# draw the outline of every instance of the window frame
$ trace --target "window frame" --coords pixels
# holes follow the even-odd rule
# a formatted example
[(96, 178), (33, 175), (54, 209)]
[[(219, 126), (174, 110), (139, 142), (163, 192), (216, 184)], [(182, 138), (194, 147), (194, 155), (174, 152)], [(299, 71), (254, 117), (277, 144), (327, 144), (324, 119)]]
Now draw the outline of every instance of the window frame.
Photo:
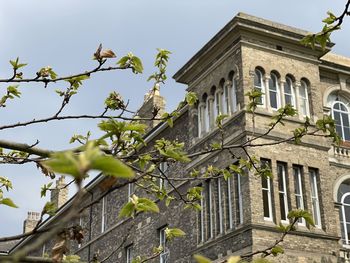
[(107, 216), (106, 210), (107, 212), (107, 196), (104, 196), (101, 200), (102, 204), (101, 202), (101, 233), (104, 233), (106, 231), (107, 227), (107, 218), (106, 214)]
[(319, 174), (318, 169), (313, 168), (309, 168), (310, 184), (311, 199), (312, 211), (314, 222), (316, 227), (318, 228), (322, 228), (321, 212), (320, 210), (319, 191), (318, 186)]
[[(338, 125), (335, 123), (336, 126), (340, 126), (342, 134), (338, 134), (341, 137), (343, 141), (348, 141), (350, 140), (346, 140), (345, 135), (346, 134), (345, 129), (346, 126), (344, 124), (344, 115), (342, 114), (346, 114), (348, 119), (349, 127), (350, 125), (350, 114), (348, 106), (343, 102), (341, 101), (335, 101), (332, 103), (331, 110), (332, 118), (336, 123), (336, 121), (334, 117), (334, 112), (336, 112), (340, 114), (340, 125)], [(336, 104), (340, 104), (340, 106), (344, 106), (347, 110), (348, 111), (344, 111), (340, 109), (335, 109), (335, 106)], [(338, 131), (336, 132), (338, 133)], [(350, 135), (349, 136), (350, 138)]]
[[(159, 229), (159, 245), (163, 247), (163, 251), (161, 252), (159, 256), (160, 258), (160, 263), (166, 263), (168, 262), (167, 257), (169, 257), (170, 253), (170, 252), (167, 246), (167, 240), (165, 231), (167, 227), (168, 226), (165, 226)], [(164, 256), (166, 256), (165, 260), (164, 257)]]
[[(272, 72), (270, 75), (269, 83), (268, 87), (269, 95), (269, 100), (270, 104), (269, 107), (274, 110), (276, 110), (280, 108), (281, 107), (280, 90), (279, 79), (276, 73)], [(271, 93), (275, 93), (276, 99), (276, 107), (272, 106), (272, 98)], [(274, 86), (275, 90), (271, 88), (273, 88)], [(274, 85), (271, 85), (272, 84)]]
[[(265, 206), (263, 205), (263, 209), (264, 220), (273, 222), (273, 217), (272, 200), (272, 193), (271, 178), (267, 178), (261, 177), (262, 181), (262, 194), (263, 203), (264, 204), (265, 204), (264, 195), (264, 191), (268, 192), (267, 193), (267, 205), (268, 211), (267, 211), (269, 215), (270, 216), (265, 216), (265, 210)], [(263, 187), (263, 180), (267, 180), (266, 181), (267, 188)]]
[[(281, 162), (277, 162), (277, 170), (278, 186), (279, 198), (280, 210), (281, 222), (284, 223), (289, 223), (288, 218), (289, 207), (288, 204), (288, 197), (287, 178), (288, 180), (287, 173), (287, 166), (286, 164)], [(282, 173), (280, 174), (279, 166), (280, 167), (282, 168)], [(282, 195), (283, 202), (281, 202), (281, 197)], [(283, 211), (284, 209), (284, 214), (283, 216)], [(283, 205), (283, 210), (282, 211), (282, 207)], [(281, 183), (280, 181), (281, 178)]]
[[(294, 189), (294, 193), (296, 204), (296, 208), (299, 209), (304, 210), (305, 208), (304, 198), (303, 177), (303, 168), (300, 166), (293, 165), (293, 169)], [(298, 220), (298, 225), (305, 226), (306, 226), (306, 223), (304, 218), (302, 218)], [(300, 202), (298, 202), (298, 198), (299, 198)], [(298, 191), (300, 193), (297, 193), (297, 189)], [(299, 203), (301, 204), (299, 205), (298, 203)], [(296, 172), (297, 170), (297, 174)]]
[(130, 245), (125, 248), (126, 254), (126, 263), (132, 263), (133, 257), (133, 245)]
[[(302, 115), (304, 117), (309, 117), (310, 115), (310, 110), (309, 99), (308, 92), (309, 86), (307, 82), (303, 80), (300, 81), (299, 92), (299, 111)], [(304, 102), (305, 103), (305, 107), (306, 115), (302, 110), (302, 106)], [(301, 94), (302, 89), (303, 90), (304, 90), (305, 96), (304, 98)]]
[[(265, 107), (266, 105), (266, 97), (265, 99), (266, 94), (266, 90), (264, 80), (264, 73), (258, 68), (256, 68), (254, 72), (254, 88), (260, 90), (262, 94), (260, 98), (260, 102), (259, 100), (258, 105), (260, 107)], [(256, 78), (258, 78), (260, 83), (261, 83), (261, 86), (256, 85)]]
[[(287, 76), (286, 78), (286, 82), (284, 84), (283, 90), (284, 94), (284, 98), (285, 104), (286, 105), (288, 104), (286, 98), (288, 95), (291, 99), (291, 103), (292, 102), (291, 106), (296, 109), (297, 109), (296, 96), (295, 92), (296, 94), (294, 83), (291, 77)], [(287, 93), (286, 90), (286, 85), (289, 85), (290, 87), (291, 93)]]

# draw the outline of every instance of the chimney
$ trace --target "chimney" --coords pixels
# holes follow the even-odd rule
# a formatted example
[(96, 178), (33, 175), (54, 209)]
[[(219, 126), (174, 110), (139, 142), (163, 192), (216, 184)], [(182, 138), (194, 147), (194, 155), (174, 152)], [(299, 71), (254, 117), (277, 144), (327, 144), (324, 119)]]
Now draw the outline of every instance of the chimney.
[[(156, 114), (155, 118), (160, 118), (165, 111), (165, 101), (164, 97), (161, 96), (159, 90), (159, 85), (157, 84), (151, 91), (144, 96), (144, 100), (143, 104), (138, 111), (137, 115), (141, 118), (150, 118), (154, 117), (155, 112)], [(161, 122), (158, 120), (153, 120), (151, 121), (139, 121), (142, 123), (147, 125), (148, 127), (146, 130), (147, 132), (153, 128)]]
[(27, 218), (24, 222), (23, 229), (23, 233), (26, 233), (32, 231), (36, 226), (40, 218), (40, 213), (38, 212), (28, 212), (27, 217)]
[(62, 176), (57, 180), (56, 181), (56, 185), (54, 189), (52, 190), (51, 191), (51, 202), (54, 203), (55, 207), (58, 209), (64, 204), (67, 202), (68, 198), (68, 188), (66, 185), (64, 176)]

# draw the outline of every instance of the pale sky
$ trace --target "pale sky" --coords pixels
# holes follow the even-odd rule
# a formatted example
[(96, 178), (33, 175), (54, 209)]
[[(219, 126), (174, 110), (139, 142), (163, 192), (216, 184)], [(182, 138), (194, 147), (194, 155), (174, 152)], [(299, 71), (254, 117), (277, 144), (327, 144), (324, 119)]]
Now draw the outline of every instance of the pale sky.
[[(153, 64), (156, 48), (164, 48), (173, 52), (168, 69), (168, 82), (161, 90), (161, 94), (166, 98), (168, 111), (173, 110), (184, 95), (185, 86), (174, 82), (170, 77), (182, 66), (234, 16), (240, 11), (284, 24), (312, 31), (319, 31), (322, 26), (321, 20), (325, 17), (328, 10), (340, 13), (346, 1), (316, 0), (258, 0), (254, 1), (222, 0), (130, 0), (126, 1), (116, 0), (59, 0), (0, 0), (0, 78), (8, 78), (12, 72), (8, 61), (19, 56), (21, 61), (29, 63), (24, 73), (29, 76), (42, 67), (50, 65), (58, 74), (70, 74), (85, 71), (95, 66), (92, 56), (100, 42), (106, 48), (111, 48), (119, 57), (131, 51), (143, 60), (145, 71), (142, 75), (134, 75), (128, 72), (112, 72), (99, 74), (88, 80), (78, 96), (72, 99), (67, 114), (100, 113), (103, 108), (103, 102), (111, 90), (119, 92), (125, 100), (130, 100), (130, 106), (135, 110), (142, 102), (143, 96), (152, 85), (145, 80), (154, 71)], [(40, 186), (48, 181), (37, 170), (33, 164), (18, 167), (7, 165), (0, 165), (0, 175), (9, 177), (14, 182), (14, 189), (9, 195), (21, 208), (15, 209), (0, 206), (0, 236), (20, 234), (27, 211), (40, 211), (42, 206), (47, 200), (40, 199)], [(64, 123), (54, 122), (48, 124), (0, 131), (0, 138), (31, 144), (39, 139), (41, 148), (56, 149), (65, 149), (69, 147), (68, 141), (74, 133), (84, 133), (88, 130), (92, 131), (93, 136), (99, 136), (95, 121), (69, 121)], [(54, 90), (60, 86), (55, 84), (45, 89), (40, 85), (23, 85), (21, 99), (9, 103), (8, 107), (0, 109), (1, 125), (50, 115), (56, 111), (60, 102)], [(350, 19), (347, 19), (341, 31), (333, 34), (332, 41), (336, 43), (333, 52), (350, 57), (350, 50), (348, 40), (350, 33)]]

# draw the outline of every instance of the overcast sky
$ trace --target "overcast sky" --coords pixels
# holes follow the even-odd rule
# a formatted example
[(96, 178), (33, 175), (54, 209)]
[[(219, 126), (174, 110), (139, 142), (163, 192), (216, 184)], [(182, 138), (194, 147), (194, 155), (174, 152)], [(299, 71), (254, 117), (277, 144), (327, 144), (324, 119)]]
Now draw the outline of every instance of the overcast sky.
[[(135, 76), (127, 72), (112, 72), (100, 74), (87, 81), (80, 94), (72, 99), (70, 107), (65, 113), (69, 114), (92, 113), (100, 113), (103, 108), (103, 101), (110, 91), (117, 90), (126, 100), (130, 100), (130, 106), (135, 110), (142, 102), (143, 96), (152, 85), (145, 80), (154, 71), (153, 64), (156, 48), (165, 48), (172, 52), (168, 73), (169, 78), (182, 66), (215, 34), (240, 11), (288, 25), (312, 31), (319, 31), (322, 25), (321, 21), (329, 10), (340, 13), (346, 0), (296, 0), (292, 1), (278, 0), (235, 1), (231, 0), (130, 0), (126, 1), (116, 0), (58, 0), (0, 0), (0, 78), (10, 77), (11, 69), (8, 61), (19, 56), (21, 61), (29, 63), (25, 73), (29, 75), (34, 73), (42, 67), (49, 65), (59, 74), (68, 74), (81, 72), (96, 66), (91, 58), (99, 43), (112, 50), (120, 57), (130, 51), (144, 60), (145, 74)], [(9, 177), (14, 182), (14, 191), (8, 195), (21, 207), (15, 210), (0, 205), (0, 236), (16, 234), (21, 233), (23, 221), (27, 211), (39, 211), (46, 200), (40, 199), (39, 190), (41, 185), (48, 182), (36, 169), (34, 165), (25, 165), (18, 167), (1, 165), (0, 175)], [(90, 129), (95, 137), (99, 134), (93, 121), (70, 121), (63, 123), (55, 122), (48, 124), (0, 131), (0, 138), (31, 144), (39, 140), (41, 148), (60, 149), (68, 148), (69, 138), (75, 133), (85, 133)], [(0, 109), (0, 125), (47, 116), (55, 112), (60, 102), (57, 95), (52, 91), (60, 85), (51, 85), (45, 89), (41, 86), (31, 84), (22, 87), (22, 99), (9, 103), (8, 107)], [(184, 96), (185, 85), (177, 84), (171, 78), (161, 90), (161, 94), (167, 99), (167, 109), (171, 111)], [(336, 53), (350, 57), (350, 50), (348, 40), (350, 33), (350, 18), (341, 31), (334, 34), (332, 39), (337, 45), (332, 49)]]

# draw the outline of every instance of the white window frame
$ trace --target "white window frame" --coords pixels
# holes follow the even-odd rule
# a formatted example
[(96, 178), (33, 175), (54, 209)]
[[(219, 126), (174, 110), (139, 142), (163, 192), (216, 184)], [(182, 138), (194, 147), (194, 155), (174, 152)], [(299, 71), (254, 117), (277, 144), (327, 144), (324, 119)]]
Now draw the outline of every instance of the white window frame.
[[(290, 77), (286, 77), (286, 80), (284, 88), (284, 99), (286, 106), (287, 104), (286, 96), (289, 96), (291, 99), (292, 104), (290, 105), (292, 106), (296, 109), (297, 109), (296, 100), (295, 91), (295, 87), (291, 78)], [(291, 93), (287, 93), (286, 90), (286, 85), (289, 85), (290, 87)]]
[(213, 238), (214, 236), (214, 222), (213, 218), (214, 218), (213, 204), (212, 193), (213, 195), (212, 186), (212, 182), (211, 179), (208, 183), (208, 212), (209, 226), (208, 224), (209, 230), (209, 238)]
[(198, 137), (201, 137), (202, 135), (202, 109), (201, 109), (202, 107), (200, 103), (199, 103), (197, 112), (198, 114)]
[[(264, 216), (264, 220), (267, 221), (273, 221), (273, 215), (272, 202), (272, 198), (271, 193), (272, 195), (271, 186), (271, 178), (263, 178), (262, 176), (262, 180), (266, 180), (267, 183), (267, 187), (266, 188), (262, 186), (262, 190), (263, 192), (266, 191), (267, 193), (267, 198), (268, 198), (267, 202), (268, 206), (268, 211), (269, 215), (267, 218), (265, 215), (265, 211), (264, 211), (263, 212)], [(264, 199), (264, 196), (263, 194), (263, 198)], [(263, 211), (264, 209), (264, 207), (263, 206)], [(265, 201), (263, 200), (263, 202)], [(262, 182), (263, 184), (263, 181)]]
[[(301, 116), (306, 117), (310, 116), (309, 100), (308, 95), (308, 85), (305, 81), (301, 80), (299, 90), (299, 112), (303, 115)], [(305, 97), (304, 98), (301, 94), (301, 92), (303, 89), (305, 93)], [(302, 105), (304, 104), (305, 106), (305, 112), (303, 112), (303, 110)]]
[(126, 263), (132, 263), (133, 257), (133, 247), (132, 245), (128, 245), (130, 246), (126, 247)]
[(166, 232), (165, 234), (166, 227), (164, 227), (159, 230), (159, 235), (160, 245), (163, 249), (163, 250), (160, 254), (160, 263), (169, 263), (168, 258), (170, 254), (170, 252), (168, 248), (167, 249), (167, 245)]
[(231, 96), (232, 92), (231, 91), (232, 87), (226, 83), (223, 88), (224, 92), (224, 101), (223, 110), (224, 108), (223, 114), (231, 115), (232, 111), (231, 98), (232, 100)]
[(200, 201), (201, 208), (200, 213), (200, 219), (201, 229), (200, 238), (201, 242), (204, 242), (205, 240), (205, 225), (204, 221), (205, 219), (204, 212), (205, 214), (204, 207), (204, 202), (205, 204), (204, 200), (203, 191), (201, 194), (202, 197)]
[(316, 169), (309, 169), (310, 180), (311, 196), (312, 212), (315, 225), (318, 228), (322, 228), (321, 218), (320, 207), (319, 197), (318, 188), (318, 173)]
[[(346, 192), (348, 193), (343, 194), (341, 200), (340, 199), (342, 207), (341, 208), (341, 214), (342, 218), (341, 218), (340, 222), (343, 226), (344, 233), (344, 236), (342, 236), (342, 240), (343, 240), (345, 244), (342, 245), (350, 245), (350, 242), (347, 234), (348, 230), (347, 224), (350, 224), (350, 222), (348, 222), (346, 221), (345, 210), (346, 208), (350, 209), (350, 204), (344, 202), (345, 198), (349, 196), (350, 194), (350, 192)], [(341, 233), (342, 235), (343, 233), (343, 232)]]
[(229, 229), (233, 229), (233, 223), (232, 206), (232, 198), (231, 187), (232, 181), (230, 176), (228, 179), (227, 177), (227, 201), (228, 213)]
[(222, 114), (222, 99), (223, 95), (221, 90), (219, 89), (218, 88), (215, 92), (214, 102), (215, 106), (214, 115), (214, 119), (216, 122), (216, 118), (220, 115)]
[(238, 224), (243, 224), (243, 197), (241, 189), (241, 176), (240, 174), (236, 174), (237, 178), (237, 187), (238, 203), (238, 209), (240, 213)]
[(222, 234), (224, 231), (224, 224), (223, 219), (224, 221), (223, 210), (222, 193), (221, 182), (221, 178), (218, 178), (217, 181), (218, 200), (219, 220), (219, 234)]
[[(334, 125), (339, 126), (340, 126), (342, 134), (338, 134), (344, 141), (346, 140), (345, 137), (345, 127), (343, 121), (343, 114), (346, 114), (348, 119), (348, 123), (350, 124), (349, 111), (349, 109), (345, 103), (340, 101), (336, 101), (332, 103), (332, 118), (335, 122), (334, 113), (334, 112), (338, 112), (340, 115), (340, 125), (336, 124)], [(339, 104), (343, 106), (348, 110), (346, 111), (344, 111), (340, 109), (336, 109), (334, 108), (336, 104)]]
[(107, 203), (106, 196), (104, 196), (101, 201), (102, 202), (101, 207), (101, 233), (105, 232), (106, 228), (106, 221), (107, 217), (106, 219)]
[[(255, 69), (254, 78), (254, 87), (255, 89), (259, 89), (263, 94), (262, 93), (260, 100), (261, 98), (261, 104), (260, 104), (257, 106), (264, 107), (266, 106), (266, 97), (265, 99), (266, 94), (265, 83), (264, 84), (263, 72), (259, 69)], [(255, 83), (255, 78), (259, 78), (260, 80), (261, 86), (256, 86)]]
[[(277, 168), (278, 180), (282, 179), (281, 180), (278, 185), (279, 186), (278, 193), (279, 191), (280, 210), (281, 218), (281, 222), (285, 223), (289, 223), (288, 218), (288, 211), (289, 213), (288, 202), (287, 188), (286, 179), (286, 168), (287, 168), (286, 164), (281, 163), (277, 163)], [(282, 219), (282, 211), (281, 207), (283, 206), (284, 208), (284, 215), (283, 215), (285, 219)], [(283, 202), (281, 204), (281, 200), (280, 196), (284, 197), (283, 198)], [(279, 174), (280, 172), (279, 167), (281, 167), (281, 174)], [(281, 185), (282, 189), (280, 187)]]
[[(293, 166), (293, 170), (294, 182), (295, 191), (296, 207), (298, 209), (304, 210), (304, 200), (303, 195), (302, 176), (302, 167), (298, 166)], [(298, 225), (300, 225), (305, 226), (306, 224), (305, 220), (306, 219), (302, 218), (298, 220)], [(297, 189), (298, 191), (300, 193), (297, 193)], [(299, 203), (298, 201), (299, 199)]]
[[(159, 164), (159, 168), (161, 172), (160, 174), (162, 177), (164, 173), (166, 175), (168, 168), (168, 163), (166, 162), (162, 162)], [(162, 189), (166, 189), (167, 187), (168, 180), (167, 182), (167, 180), (163, 178), (159, 178), (159, 188)]]
[[(280, 89), (279, 80), (278, 76), (274, 73), (271, 73), (270, 77), (268, 91), (269, 89), (269, 99), (270, 103), (269, 107), (272, 109), (276, 110), (280, 108), (281, 104), (280, 97)], [(275, 93), (276, 95), (276, 107), (273, 107), (272, 104), (271, 93)], [(271, 88), (273, 88), (271, 85), (271, 84), (272, 82), (275, 86), (275, 90)]]

